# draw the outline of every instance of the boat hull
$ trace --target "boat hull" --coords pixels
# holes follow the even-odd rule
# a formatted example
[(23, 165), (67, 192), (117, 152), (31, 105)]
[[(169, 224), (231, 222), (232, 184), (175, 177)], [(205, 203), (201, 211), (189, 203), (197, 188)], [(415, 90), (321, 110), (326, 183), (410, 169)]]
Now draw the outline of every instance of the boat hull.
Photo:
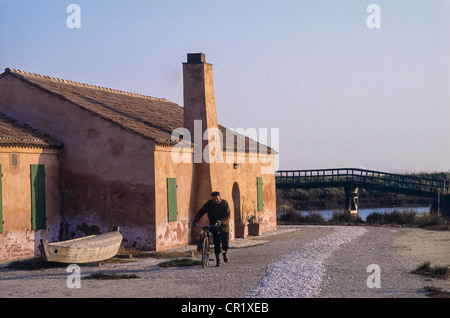
[(50, 243), (46, 240), (41, 240), (41, 249), (44, 259), (49, 262), (74, 263), (84, 263), (95, 262), (105, 260), (115, 256), (119, 250), (122, 240), (122, 236), (118, 230), (99, 235), (94, 235), (66, 241)]

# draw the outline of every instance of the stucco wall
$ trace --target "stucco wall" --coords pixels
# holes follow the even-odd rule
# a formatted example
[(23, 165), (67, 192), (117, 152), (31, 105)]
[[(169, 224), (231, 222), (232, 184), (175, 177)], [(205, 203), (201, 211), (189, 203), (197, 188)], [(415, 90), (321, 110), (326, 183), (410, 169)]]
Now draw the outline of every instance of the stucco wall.
[(153, 160), (154, 142), (135, 134), (97, 116), (67, 101), (61, 99), (11, 76), (4, 76), (0, 81), (0, 91), (7, 93), (0, 100), (0, 111), (50, 135), (64, 144), (61, 154), (61, 169), (62, 221), (61, 232), (66, 239), (93, 234), (103, 233), (111, 230), (113, 226), (118, 225), (124, 238), (122, 246), (155, 249), (154, 194), (154, 177)]
[[(240, 153), (234, 156), (235, 160), (234, 162), (238, 162), (238, 166), (235, 168), (234, 163), (227, 163), (227, 159), (222, 163), (216, 163), (211, 166), (211, 181), (213, 189), (221, 192), (221, 197), (229, 202), (231, 211), (231, 227), (232, 231), (231, 236), (234, 237), (234, 223), (236, 218), (234, 214), (235, 209), (232, 194), (234, 182), (238, 184), (240, 195), (240, 203), (241, 219), (254, 215), (263, 227), (263, 231), (276, 230), (276, 197), (274, 168), (274, 157), (271, 155), (267, 155), (251, 153)], [(257, 177), (261, 177), (263, 184), (263, 211), (257, 211)], [(228, 156), (225, 152), (224, 157)], [(272, 171), (272, 173), (267, 172)]]
[[(172, 147), (157, 147), (157, 151), (155, 151), (155, 194), (156, 226), (156, 249), (161, 250), (179, 246), (189, 245), (191, 225), (189, 215), (191, 200), (192, 179), (193, 167), (191, 163), (175, 163), (172, 159), (171, 155)], [(177, 178), (177, 209), (178, 213), (176, 221), (168, 222), (167, 193), (167, 178)]]
[[(60, 204), (59, 181), (58, 150), (45, 150), (33, 148), (0, 147), (0, 162), (3, 176), (2, 180), (3, 226), (3, 233), (0, 233), (0, 261), (11, 260), (39, 255), (38, 247), (40, 243), (40, 239), (57, 240), (60, 221)], [(45, 166), (46, 222), (46, 229), (32, 230), (31, 217), (31, 195), (30, 164), (41, 164)], [(18, 156), (18, 165), (13, 167), (11, 161), (11, 154), (15, 152)]]
[[(220, 191), (222, 198), (228, 201), (231, 210), (230, 225), (230, 239), (234, 241), (235, 231), (235, 220), (245, 218), (252, 215), (256, 216), (264, 231), (276, 230), (276, 201), (275, 178), (273, 173), (274, 157), (270, 155), (244, 154), (235, 155), (233, 162), (214, 163), (210, 164), (204, 163), (195, 165), (190, 163), (174, 163), (171, 157), (172, 148), (166, 147), (157, 147), (155, 154), (155, 170), (156, 196), (155, 200), (156, 216), (156, 249), (161, 250), (193, 243), (198, 238), (200, 230), (193, 225), (193, 220), (198, 210), (210, 197), (211, 189)], [(173, 222), (168, 222), (167, 199), (167, 178), (177, 178), (177, 195), (178, 213), (177, 220)], [(257, 211), (257, 186), (256, 177), (262, 177), (263, 183), (263, 198), (264, 206), (263, 211)], [(233, 197), (233, 187), (236, 183), (239, 189), (239, 208), (235, 209)], [(208, 170), (207, 174), (199, 174), (193, 170), (202, 167), (204, 171)], [(200, 221), (204, 224), (208, 223), (206, 215)], [(234, 214), (236, 210), (242, 214), (236, 218)], [(240, 162), (236, 169), (233, 163)]]

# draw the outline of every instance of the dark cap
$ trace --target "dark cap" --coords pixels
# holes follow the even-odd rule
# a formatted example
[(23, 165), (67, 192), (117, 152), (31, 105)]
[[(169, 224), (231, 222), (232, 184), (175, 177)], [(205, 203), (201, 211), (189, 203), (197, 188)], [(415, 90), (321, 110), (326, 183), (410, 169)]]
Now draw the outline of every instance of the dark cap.
[(212, 192), (211, 195), (212, 197), (220, 195), (220, 192), (216, 191)]
[(205, 54), (203, 53), (188, 53), (187, 56), (187, 63), (190, 64), (197, 64), (204, 63), (205, 61)]

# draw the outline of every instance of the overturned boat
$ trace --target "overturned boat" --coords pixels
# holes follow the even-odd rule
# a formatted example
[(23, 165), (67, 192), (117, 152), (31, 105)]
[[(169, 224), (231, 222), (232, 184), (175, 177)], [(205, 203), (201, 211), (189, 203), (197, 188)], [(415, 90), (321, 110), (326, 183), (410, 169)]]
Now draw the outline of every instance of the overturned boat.
[(42, 255), (45, 260), (50, 262), (73, 263), (84, 263), (95, 262), (105, 260), (115, 256), (119, 250), (122, 240), (122, 236), (119, 231), (119, 227), (115, 227), (112, 232), (110, 232), (98, 235), (93, 235), (65, 241), (50, 243), (46, 240), (41, 240), (41, 245), (40, 247)]

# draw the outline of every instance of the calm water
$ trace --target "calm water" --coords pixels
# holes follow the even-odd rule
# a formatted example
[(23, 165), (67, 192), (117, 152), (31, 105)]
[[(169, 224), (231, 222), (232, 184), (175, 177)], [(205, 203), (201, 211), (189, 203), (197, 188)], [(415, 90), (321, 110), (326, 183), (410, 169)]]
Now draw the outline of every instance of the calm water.
[[(359, 215), (362, 221), (366, 221), (367, 216), (371, 213), (375, 212), (382, 213), (389, 213), (395, 211), (402, 212), (407, 211), (405, 212), (426, 213), (430, 213), (430, 206), (422, 206), (420, 207), (401, 207), (379, 208), (359, 209)], [(310, 211), (313, 213), (320, 213), (326, 221), (331, 219), (333, 212), (338, 212), (335, 210), (317, 210), (315, 211)], [(311, 213), (306, 211), (300, 211), (300, 213), (305, 214)]]

